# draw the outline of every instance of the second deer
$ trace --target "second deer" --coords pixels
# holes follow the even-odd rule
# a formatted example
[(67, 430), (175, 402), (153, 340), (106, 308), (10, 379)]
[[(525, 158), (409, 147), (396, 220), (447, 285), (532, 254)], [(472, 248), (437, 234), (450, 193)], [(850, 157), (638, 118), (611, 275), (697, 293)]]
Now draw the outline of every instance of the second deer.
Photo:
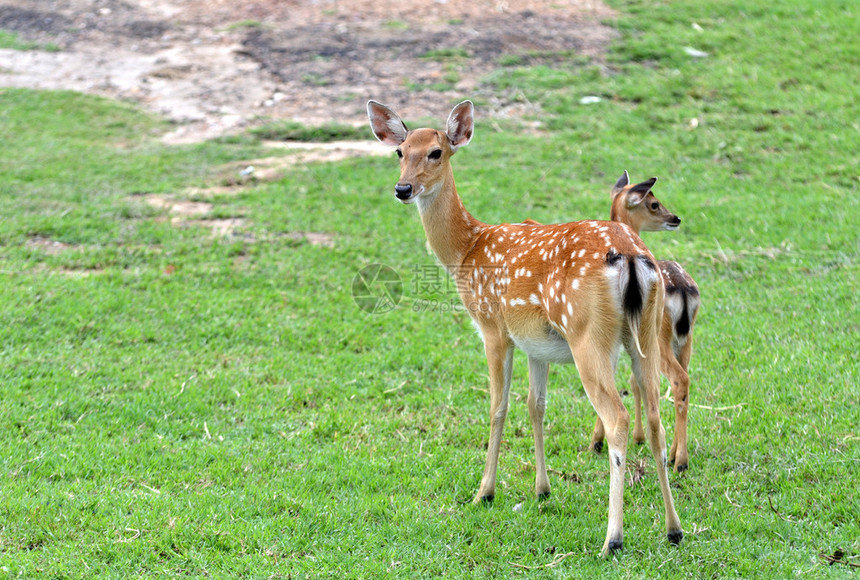
[[(669, 456), (676, 472), (685, 471), (689, 465), (687, 438), (687, 412), (689, 404), (689, 380), (688, 370), (692, 349), (692, 334), (700, 302), (699, 290), (695, 281), (677, 262), (660, 260), (658, 266), (665, 288), (664, 309), (658, 337), (661, 372), (670, 382), (675, 407), (675, 432)], [(611, 220), (627, 224), (638, 234), (642, 231), (676, 230), (682, 221), (666, 209), (654, 195), (651, 189), (656, 181), (656, 177), (637, 184), (631, 184), (626, 170), (612, 189)], [(631, 374), (630, 383), (635, 399), (634, 441), (641, 443), (645, 438), (641, 415), (641, 395), (635, 374)], [(602, 449), (604, 434), (603, 424), (598, 417), (593, 434), (591, 446), (598, 452)]]

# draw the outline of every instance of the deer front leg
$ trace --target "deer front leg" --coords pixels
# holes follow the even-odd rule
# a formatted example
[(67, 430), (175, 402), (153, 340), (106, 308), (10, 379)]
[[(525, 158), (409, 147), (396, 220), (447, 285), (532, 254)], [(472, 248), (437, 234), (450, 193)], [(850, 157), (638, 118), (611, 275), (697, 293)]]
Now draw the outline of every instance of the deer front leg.
[(495, 337), (489, 337), (485, 331), (484, 335), (485, 351), (487, 357), (489, 370), (490, 412), (490, 433), (485, 467), (480, 487), (474, 501), (475, 503), (492, 501), (495, 495), (496, 475), (502, 437), (507, 413), (512, 369), (513, 347), (505, 340)]
[(528, 403), (529, 413), (533, 428), (536, 460), (536, 482), (535, 489), (538, 499), (544, 499), (550, 496), (550, 486), (546, 470), (543, 427), (547, 401), (547, 385), (549, 364), (529, 357), (529, 388)]

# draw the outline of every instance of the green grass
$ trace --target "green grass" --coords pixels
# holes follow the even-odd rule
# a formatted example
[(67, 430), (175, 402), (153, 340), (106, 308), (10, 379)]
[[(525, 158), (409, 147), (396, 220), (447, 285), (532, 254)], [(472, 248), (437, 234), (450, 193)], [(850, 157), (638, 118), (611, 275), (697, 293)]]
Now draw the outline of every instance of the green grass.
[(226, 27), (227, 30), (232, 31), (249, 29), (253, 29), (264, 28), (265, 24), (258, 20), (249, 19), (245, 19), (232, 23)]
[(250, 130), (250, 134), (257, 138), (265, 140), (314, 142), (328, 142), (342, 140), (361, 140), (367, 138), (367, 128), (340, 123), (331, 123), (315, 126), (309, 126), (293, 121), (275, 121)]
[[(370, 158), (296, 168), (280, 181), (213, 197), (213, 216), (244, 218), (232, 236), (215, 238), (203, 223), (172, 224), (169, 215), (146, 204), (144, 194), (174, 194), (216, 182), (224, 163), (267, 156), (251, 138), (171, 148), (157, 142), (166, 124), (125, 105), (73, 94), (7, 90), (0, 91), (0, 328), (0, 491), (0, 569), (12, 576), (483, 577), (849, 577), (860, 560), (860, 496), (855, 492), (860, 456), (858, 261), (860, 115), (856, 87), (860, 42), (851, 28), (857, 12), (850, 2), (617, 2), (620, 34), (605, 74), (578, 62), (559, 68), (510, 66), (484, 83), (498, 92), (518, 91), (542, 107), (542, 135), (498, 129), (480, 120), (475, 137), (454, 159), (459, 192), (473, 214), (486, 221), (557, 221), (608, 215), (609, 187), (625, 168), (634, 180), (658, 175), (657, 196), (684, 219), (680, 232), (645, 235), (655, 255), (680, 260), (700, 283), (703, 299), (691, 369), (690, 472), (670, 477), (686, 536), (678, 549), (666, 543), (652, 459), (644, 448), (630, 448), (630, 461), (646, 459), (646, 478), (625, 488), (625, 550), (606, 562), (597, 556), (606, 529), (607, 460), (586, 450), (594, 415), (571, 366), (552, 368), (546, 432), (553, 496), (540, 504), (531, 495), (534, 474), (524, 358), (518, 355), (495, 504), (489, 508), (468, 504), (480, 481), (488, 429), (486, 362), (467, 315), (446, 311), (455, 298), (443, 279), (437, 284), (417, 215), (390, 196), (398, 172), (395, 158)], [(396, 311), (373, 315), (357, 309), (349, 292), (356, 272), (371, 263), (386, 263), (403, 276), (405, 297)], [(327, 233), (334, 246), (313, 245), (305, 232)], [(685, 55), (687, 45), (710, 54), (701, 60)], [(663, 402), (664, 425), (673, 432), (670, 406)], [(579, 105), (585, 95), (603, 96), (598, 104)]]
[(449, 48), (443, 48), (430, 50), (421, 55), (421, 59), (443, 62), (448, 62), (452, 61), (456, 62), (460, 62), (468, 58), (469, 55), (467, 49), (460, 47), (453, 47)]
[(53, 52), (59, 51), (59, 47), (51, 43), (41, 44), (32, 42), (22, 41), (16, 33), (9, 31), (0, 29), (0, 49), (8, 49), (25, 51), (32, 50), (41, 50)]

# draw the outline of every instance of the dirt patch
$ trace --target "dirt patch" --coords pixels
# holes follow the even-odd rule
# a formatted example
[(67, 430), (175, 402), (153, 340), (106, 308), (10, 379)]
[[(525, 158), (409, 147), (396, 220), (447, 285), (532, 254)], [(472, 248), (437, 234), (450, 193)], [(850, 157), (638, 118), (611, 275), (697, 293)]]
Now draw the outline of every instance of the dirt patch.
[(295, 241), (305, 241), (311, 245), (331, 248), (334, 247), (334, 236), (330, 234), (321, 232), (291, 232), (285, 235), (288, 238)]
[(174, 218), (173, 224), (179, 227), (194, 226), (206, 228), (210, 230), (214, 238), (234, 238), (252, 242), (257, 240), (251, 235), (243, 232), (248, 224), (247, 220), (243, 218), (226, 218), (216, 219), (190, 220), (182, 218)]
[(35, 236), (28, 239), (26, 243), (26, 247), (39, 250), (48, 255), (57, 255), (72, 248), (72, 246), (60, 241), (42, 237), (43, 236)]
[(156, 194), (148, 194), (137, 198), (152, 207), (165, 212), (171, 224), (175, 227), (200, 226), (209, 229), (212, 233), (213, 237), (224, 238), (233, 236), (242, 237), (241, 229), (247, 225), (247, 220), (238, 217), (232, 218), (207, 219), (214, 207), (212, 203), (200, 201), (194, 201)]
[(165, 196), (153, 194), (144, 196), (144, 200), (151, 206), (157, 209), (165, 210), (169, 213), (181, 219), (191, 216), (199, 216), (209, 214), (213, 207), (211, 203), (205, 202), (199, 202), (184, 200), (176, 200)]
[[(255, 235), (245, 231), (249, 223), (245, 218), (238, 217), (228, 218), (208, 218), (214, 208), (213, 204), (206, 202), (184, 200), (156, 194), (149, 194), (135, 197), (157, 209), (164, 211), (172, 226), (180, 228), (190, 226), (210, 229), (213, 238), (230, 238), (251, 243), (259, 241)], [(333, 235), (325, 232), (311, 232), (295, 231), (275, 235), (293, 241), (328, 248), (334, 247), (335, 239)], [(48, 253), (57, 253), (67, 248), (64, 244), (40, 238), (34, 238), (27, 243), (32, 247), (37, 247)], [(233, 187), (232, 191), (242, 191), (241, 187)]]
[(226, 185), (243, 185), (249, 183), (269, 182), (279, 179), (291, 168), (313, 162), (333, 162), (360, 156), (392, 156), (392, 148), (375, 141), (337, 141), (328, 143), (282, 142), (267, 142), (266, 145), (271, 148), (288, 152), (290, 154), (248, 160), (227, 164), (220, 169), (222, 183)]
[(246, 3), (223, 0), (5, 0), (0, 9), (0, 29), (12, 31), (25, 41), (59, 46), (59, 52), (0, 50), (0, 86), (77, 90), (132, 101), (177, 123), (166, 139), (173, 142), (200, 141), (270, 119), (293, 119), (308, 123), (365, 123), (365, 103), (370, 97), (393, 105), (407, 118), (444, 116), (456, 100), (480, 97), (486, 104), (481, 116), (512, 116), (529, 110), (515, 93), (499, 94), (482, 82), (486, 75), (504, 63), (542, 59), (559, 63), (580, 56), (599, 59), (613, 31), (599, 22), (614, 16), (603, 3), (589, 0), (439, 0), (421, 3), (393, 3), (365, 0), (259, 0)]

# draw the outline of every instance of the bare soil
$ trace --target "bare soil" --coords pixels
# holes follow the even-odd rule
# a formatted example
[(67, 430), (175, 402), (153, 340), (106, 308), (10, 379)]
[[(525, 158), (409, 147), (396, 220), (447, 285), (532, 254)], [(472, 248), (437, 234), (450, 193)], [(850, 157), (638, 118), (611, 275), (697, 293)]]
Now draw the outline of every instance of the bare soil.
[(290, 119), (312, 124), (331, 122), (365, 124), (365, 104), (369, 97), (392, 105), (407, 118), (431, 116), (442, 120), (454, 102), (479, 95), (488, 105), (480, 114), (500, 117), (521, 115), (530, 105), (515, 94), (496, 94), (481, 79), (500, 66), (500, 59), (547, 60), (561, 61), (581, 55), (599, 59), (613, 32), (599, 22), (614, 16), (611, 10), (597, 0), (429, 0), (417, 3), (358, 0), (259, 0), (239, 3), (234, 0), (0, 0), (0, 30), (12, 31), (25, 41), (57, 46), (61, 50), (0, 50), (0, 86), (76, 90), (130, 101), (172, 120), (176, 127), (165, 140), (192, 143), (274, 119)]

